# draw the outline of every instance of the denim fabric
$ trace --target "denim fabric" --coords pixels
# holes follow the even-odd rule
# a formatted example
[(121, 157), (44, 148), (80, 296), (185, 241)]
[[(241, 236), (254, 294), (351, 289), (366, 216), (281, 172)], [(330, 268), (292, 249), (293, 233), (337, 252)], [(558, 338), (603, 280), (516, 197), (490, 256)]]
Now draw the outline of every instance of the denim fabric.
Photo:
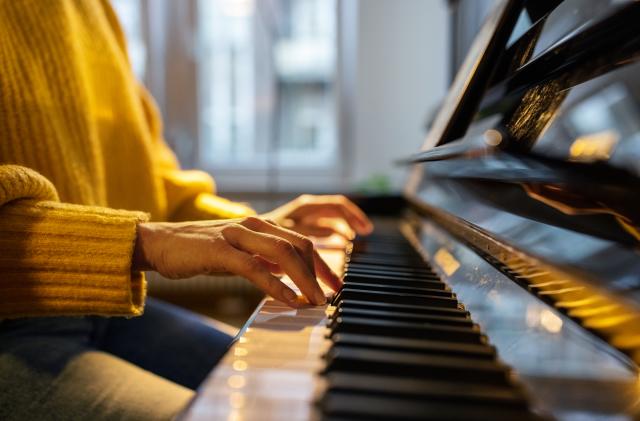
[(187, 404), (196, 388), (224, 354), (232, 341), (232, 337), (215, 329), (205, 318), (166, 303), (149, 299), (143, 316), (129, 319), (121, 318), (79, 317), (26, 318), (0, 321), (0, 420), (65, 419), (91, 419), (101, 420), (124, 419), (171, 419)]

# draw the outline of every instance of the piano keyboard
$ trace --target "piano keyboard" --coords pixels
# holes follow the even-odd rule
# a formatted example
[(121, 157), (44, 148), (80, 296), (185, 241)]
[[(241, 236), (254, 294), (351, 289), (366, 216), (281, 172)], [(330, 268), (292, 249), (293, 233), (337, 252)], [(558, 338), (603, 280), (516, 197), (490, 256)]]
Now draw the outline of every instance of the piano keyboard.
[[(514, 379), (510, 368), (498, 360), (496, 352), (464, 306), (396, 227), (354, 241), (349, 254), (343, 259), (344, 285), (328, 306), (292, 310), (272, 299), (266, 300), (245, 332), (199, 391), (199, 396), (183, 417), (187, 420), (214, 419), (240, 420), (295, 419), (355, 420), (384, 419), (449, 419), (453, 420), (488, 419), (538, 419), (530, 410), (524, 390)], [(325, 251), (324, 256), (339, 266), (341, 255), (328, 256)]]

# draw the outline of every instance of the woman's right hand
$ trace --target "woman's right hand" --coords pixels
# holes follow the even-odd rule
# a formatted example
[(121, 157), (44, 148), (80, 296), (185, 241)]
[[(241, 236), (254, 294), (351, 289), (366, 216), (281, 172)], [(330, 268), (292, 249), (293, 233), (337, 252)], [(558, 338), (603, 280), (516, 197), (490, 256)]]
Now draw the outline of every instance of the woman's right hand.
[(302, 235), (275, 225), (273, 222), (256, 217), (234, 220), (202, 221), (177, 223), (142, 223), (138, 225), (138, 233), (133, 258), (132, 270), (153, 270), (168, 278), (184, 278), (202, 274), (231, 273), (245, 277), (269, 295), (295, 308), (302, 304), (295, 292), (285, 285), (275, 274), (287, 274), (311, 304), (322, 305), (327, 301), (316, 279), (316, 275), (326, 284), (336, 291), (341, 287), (341, 280), (327, 265), (318, 254), (310, 240)]

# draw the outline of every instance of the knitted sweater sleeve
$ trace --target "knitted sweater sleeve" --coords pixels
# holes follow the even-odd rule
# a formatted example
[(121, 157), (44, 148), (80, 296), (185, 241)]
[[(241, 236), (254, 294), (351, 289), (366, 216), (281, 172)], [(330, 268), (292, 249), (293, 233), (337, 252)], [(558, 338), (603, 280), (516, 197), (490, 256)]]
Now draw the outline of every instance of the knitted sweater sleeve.
[(134, 316), (142, 314), (146, 287), (143, 273), (131, 272), (131, 257), (135, 241), (137, 224), (148, 219), (144, 213), (59, 203), (55, 188), (48, 180), (35, 171), (16, 165), (0, 165), (0, 319), (26, 316), (81, 315)]

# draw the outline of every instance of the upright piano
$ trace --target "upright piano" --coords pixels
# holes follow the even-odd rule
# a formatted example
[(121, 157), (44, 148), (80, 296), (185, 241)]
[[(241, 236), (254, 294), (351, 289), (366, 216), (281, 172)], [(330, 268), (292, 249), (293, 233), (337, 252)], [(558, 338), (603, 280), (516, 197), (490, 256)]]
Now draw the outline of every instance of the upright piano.
[(640, 412), (640, 204), (640, 2), (596, 0), (500, 0), (482, 28), (433, 123), (421, 152), (402, 161), (411, 173), (403, 196), (371, 198), (360, 202), (377, 224), (373, 235), (355, 239), (345, 250), (322, 250), (329, 263), (344, 273), (344, 286), (327, 306), (293, 309), (266, 297), (224, 358), (200, 388), (195, 399), (181, 416), (183, 420), (415, 420), (640, 419)]

